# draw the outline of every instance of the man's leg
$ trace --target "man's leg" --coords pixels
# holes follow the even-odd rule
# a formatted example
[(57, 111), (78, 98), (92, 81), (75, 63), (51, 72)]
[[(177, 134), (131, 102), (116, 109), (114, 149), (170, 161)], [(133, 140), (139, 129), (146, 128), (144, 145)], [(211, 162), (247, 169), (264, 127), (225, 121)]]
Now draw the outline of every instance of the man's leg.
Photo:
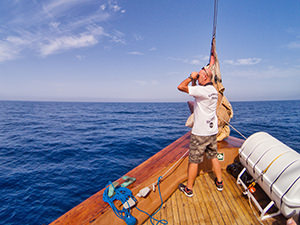
[(203, 155), (205, 151), (205, 146), (202, 146), (202, 141), (200, 135), (199, 137), (195, 135), (191, 134), (190, 144), (189, 159), (189, 163), (187, 171), (187, 176), (188, 180), (187, 185), (182, 184), (182, 183), (178, 185), (179, 190), (183, 192), (186, 196), (191, 197), (193, 196), (193, 191), (192, 191), (194, 184), (194, 182), (197, 176), (198, 172), (198, 163), (201, 163), (203, 160)]
[(188, 171), (188, 175), (187, 188), (192, 190), (193, 188), (194, 182), (197, 176), (198, 172), (198, 164), (196, 163), (189, 163)]
[(214, 172), (216, 176), (215, 180), (215, 184), (217, 188), (218, 191), (222, 191), (223, 189), (223, 185), (222, 176), (221, 167), (218, 159), (216, 158), (212, 158), (212, 163)]
[(214, 172), (217, 178), (218, 182), (221, 182), (222, 181), (222, 177), (221, 166), (218, 159), (217, 158), (213, 158), (212, 160), (212, 164)]

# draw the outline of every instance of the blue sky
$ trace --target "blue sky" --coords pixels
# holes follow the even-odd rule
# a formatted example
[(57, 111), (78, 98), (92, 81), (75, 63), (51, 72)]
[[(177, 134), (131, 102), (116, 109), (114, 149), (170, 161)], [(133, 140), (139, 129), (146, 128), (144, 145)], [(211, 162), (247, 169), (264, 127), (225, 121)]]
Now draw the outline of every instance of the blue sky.
[[(208, 62), (213, 22), (213, 0), (57, 0), (0, 0), (0, 100), (93, 101), (187, 101), (190, 97), (178, 91), (176, 86), (193, 71), (197, 71)], [(221, 66), (223, 82), (226, 89), (225, 94), (231, 101), (250, 100), (273, 100), (300, 99), (300, 0), (277, 1), (245, 0), (219, 0), (217, 35), (217, 49)]]

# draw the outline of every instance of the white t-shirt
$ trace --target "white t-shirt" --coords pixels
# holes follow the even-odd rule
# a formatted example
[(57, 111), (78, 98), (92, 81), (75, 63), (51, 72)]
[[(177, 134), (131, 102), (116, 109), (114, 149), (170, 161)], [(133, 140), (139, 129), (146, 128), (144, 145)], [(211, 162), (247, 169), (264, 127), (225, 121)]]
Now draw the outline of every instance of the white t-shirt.
[(209, 83), (204, 86), (188, 86), (189, 90), (189, 94), (195, 98), (194, 109), (194, 124), (192, 130), (192, 134), (200, 136), (209, 136), (214, 135), (218, 133), (218, 120), (216, 114), (216, 110), (218, 98), (218, 94), (216, 90), (211, 83)]

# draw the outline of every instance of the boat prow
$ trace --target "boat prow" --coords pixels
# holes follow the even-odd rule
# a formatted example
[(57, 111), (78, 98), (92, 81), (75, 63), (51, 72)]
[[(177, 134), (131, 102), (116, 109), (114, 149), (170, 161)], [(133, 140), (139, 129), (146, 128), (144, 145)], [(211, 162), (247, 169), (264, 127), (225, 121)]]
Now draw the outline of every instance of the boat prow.
[[(127, 187), (132, 191), (134, 197), (143, 188), (148, 186), (157, 181), (159, 177), (171, 168), (176, 162), (176, 164), (163, 178), (160, 184), (161, 194), (164, 202), (177, 190), (177, 188), (179, 183), (185, 181), (187, 177), (188, 156), (182, 157), (188, 150), (190, 135), (190, 131), (177, 140), (126, 174), (127, 176), (136, 178), (136, 181)], [(103, 193), (105, 189), (103, 189), (98, 192), (51, 223), (51, 225), (66, 224), (125, 224), (125, 222), (117, 217), (108, 204), (103, 201)], [(221, 162), (222, 169), (226, 169), (227, 165), (233, 163), (238, 157), (238, 149), (243, 144), (243, 140), (233, 137), (229, 137), (218, 143), (218, 150), (221, 155)], [(138, 198), (137, 206), (148, 213), (151, 214), (160, 206), (161, 202), (158, 191), (151, 191), (146, 198)], [(132, 215), (137, 219), (137, 224), (141, 224), (148, 219), (147, 215), (138, 211), (134, 206), (131, 210)], [(210, 160), (204, 160), (204, 161), (199, 167), (199, 173), (202, 174), (211, 171), (211, 165)], [(120, 183), (122, 182), (121, 178), (116, 181)]]

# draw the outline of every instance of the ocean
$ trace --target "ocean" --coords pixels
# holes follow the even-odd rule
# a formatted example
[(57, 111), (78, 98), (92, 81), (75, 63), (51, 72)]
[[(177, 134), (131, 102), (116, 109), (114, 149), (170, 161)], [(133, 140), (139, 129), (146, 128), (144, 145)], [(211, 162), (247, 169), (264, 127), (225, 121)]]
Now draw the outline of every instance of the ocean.
[[(0, 101), (0, 224), (48, 224), (78, 204), (104, 187), (110, 181), (114, 181), (189, 131), (184, 125), (189, 114), (188, 103), (88, 103)], [(258, 131), (265, 131), (300, 153), (300, 100), (296, 101), (232, 102), (234, 116), (230, 123), (246, 137)], [(232, 130), (231, 135), (240, 138), (238, 133)]]

